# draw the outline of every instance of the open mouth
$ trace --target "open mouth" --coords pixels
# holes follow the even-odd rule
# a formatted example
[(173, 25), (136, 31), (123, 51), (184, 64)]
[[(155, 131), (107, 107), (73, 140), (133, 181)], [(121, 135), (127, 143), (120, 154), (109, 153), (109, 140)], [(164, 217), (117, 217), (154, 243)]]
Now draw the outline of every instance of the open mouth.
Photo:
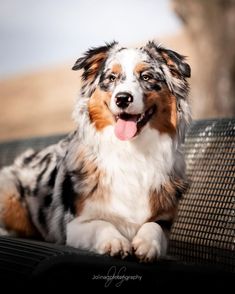
[(115, 134), (119, 140), (128, 140), (132, 138), (138, 134), (141, 130), (148, 122), (154, 114), (156, 111), (156, 105), (154, 105), (149, 108), (143, 113), (134, 115), (129, 113), (123, 112), (116, 116)]

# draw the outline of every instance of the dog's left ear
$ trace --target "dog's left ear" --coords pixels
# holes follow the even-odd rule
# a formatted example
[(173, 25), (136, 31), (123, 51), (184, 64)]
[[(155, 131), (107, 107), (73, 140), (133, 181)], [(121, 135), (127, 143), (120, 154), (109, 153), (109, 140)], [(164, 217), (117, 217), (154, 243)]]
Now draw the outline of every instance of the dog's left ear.
[(191, 69), (189, 65), (185, 61), (185, 57), (176, 52), (172, 50), (161, 48), (159, 48), (159, 52), (162, 56), (162, 57), (165, 61), (167, 65), (173, 73), (179, 73), (185, 77), (188, 78), (191, 76)]
[(168, 67), (173, 75), (180, 76), (182, 76), (188, 78), (191, 76), (191, 69), (189, 65), (185, 61), (185, 56), (181, 55), (178, 53), (172, 50), (168, 49), (166, 49), (158, 45), (153, 42), (149, 42), (146, 46), (145, 48), (151, 55), (152, 56), (159, 59), (159, 57), (161, 57)]

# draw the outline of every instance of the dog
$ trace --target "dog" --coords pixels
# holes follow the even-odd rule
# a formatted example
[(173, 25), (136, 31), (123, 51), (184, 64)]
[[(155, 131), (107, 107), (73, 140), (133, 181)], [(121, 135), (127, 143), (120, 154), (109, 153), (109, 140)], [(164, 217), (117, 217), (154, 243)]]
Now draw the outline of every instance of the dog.
[(184, 157), (182, 149), (186, 130), (191, 118), (188, 100), (190, 69), (185, 57), (176, 52), (158, 45), (155, 41), (149, 41), (145, 46), (138, 48), (126, 48), (115, 42), (88, 49), (76, 62), (72, 69), (81, 71), (82, 86), (73, 114), (77, 126), (76, 130), (58, 143), (40, 151), (28, 150), (16, 158), (13, 164), (2, 169), (0, 173), (0, 235), (17, 236), (27, 238), (41, 238), (45, 241), (68, 245), (77, 248), (124, 258), (129, 255), (134, 255), (140, 262), (152, 262), (166, 254), (170, 228), (176, 216), (178, 203), (187, 186)]

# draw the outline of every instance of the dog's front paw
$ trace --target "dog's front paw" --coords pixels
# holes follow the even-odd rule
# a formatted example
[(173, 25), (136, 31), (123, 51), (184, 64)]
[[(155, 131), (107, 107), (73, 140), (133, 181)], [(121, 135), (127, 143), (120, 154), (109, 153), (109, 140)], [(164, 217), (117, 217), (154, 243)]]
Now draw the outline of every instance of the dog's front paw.
[(137, 236), (133, 239), (132, 246), (135, 255), (139, 260), (141, 262), (152, 262), (157, 259), (160, 255), (159, 245), (157, 240), (149, 240), (141, 238)]
[(98, 247), (98, 253), (103, 254), (107, 254), (111, 256), (120, 256), (123, 258), (124, 258), (131, 253), (131, 245), (129, 241), (126, 238), (116, 237), (115, 238), (109, 239), (102, 242), (101, 243)]
[(166, 254), (167, 246), (167, 240), (165, 235), (159, 224), (153, 222), (149, 222), (144, 224), (143, 224), (137, 233), (132, 242), (132, 246), (134, 251), (135, 256), (141, 261), (139, 262), (151, 262), (160, 257), (160, 256), (164, 256)]

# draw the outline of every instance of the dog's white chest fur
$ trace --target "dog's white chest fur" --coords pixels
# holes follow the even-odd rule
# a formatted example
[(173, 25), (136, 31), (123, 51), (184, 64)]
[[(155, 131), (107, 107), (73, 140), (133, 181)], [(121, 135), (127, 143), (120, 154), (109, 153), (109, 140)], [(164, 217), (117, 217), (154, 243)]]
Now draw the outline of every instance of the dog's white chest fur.
[(173, 152), (172, 139), (167, 135), (160, 135), (158, 131), (148, 128), (144, 129), (141, 135), (132, 141), (122, 142), (117, 139), (113, 134), (113, 127), (108, 127), (101, 135), (103, 139), (99, 141), (98, 166), (104, 173), (102, 180), (104, 186), (109, 187), (109, 201), (101, 205), (93, 204), (89, 204), (90, 208), (90, 212), (96, 210), (100, 210), (101, 215), (106, 213), (120, 217), (125, 219), (126, 221), (140, 225), (146, 221), (150, 216), (149, 193), (154, 190), (158, 190), (162, 184), (168, 180), (169, 173), (172, 169), (173, 163)]

